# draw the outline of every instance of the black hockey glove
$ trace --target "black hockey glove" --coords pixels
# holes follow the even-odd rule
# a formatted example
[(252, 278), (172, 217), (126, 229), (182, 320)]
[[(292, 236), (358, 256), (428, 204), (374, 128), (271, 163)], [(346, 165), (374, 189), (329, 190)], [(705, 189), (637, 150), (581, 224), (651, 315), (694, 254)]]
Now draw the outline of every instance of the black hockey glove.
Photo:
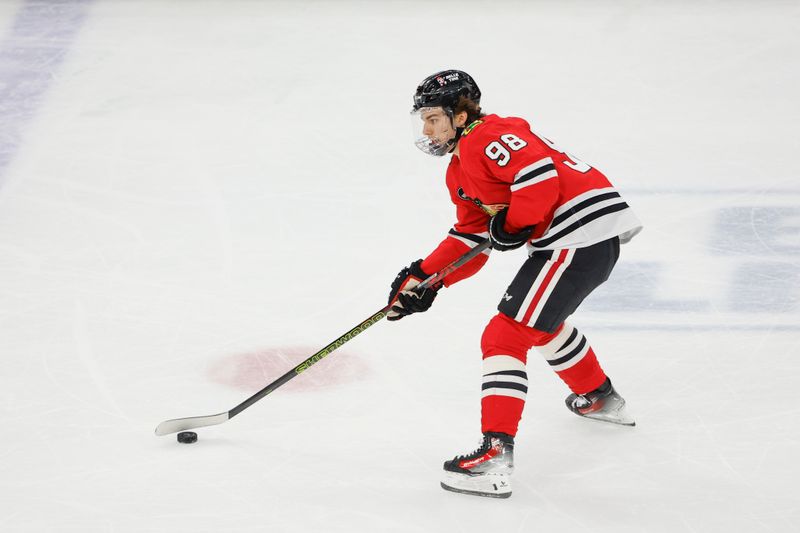
[(431, 306), (441, 285), (420, 289), (414, 288), (429, 276), (419, 267), (423, 259), (419, 259), (401, 270), (392, 283), (388, 303), (393, 306), (387, 314), (387, 320), (394, 321), (414, 313), (427, 311)]
[(518, 233), (508, 233), (504, 228), (506, 218), (508, 209), (506, 207), (491, 218), (489, 224), (489, 237), (491, 241), (491, 246), (493, 250), (504, 251), (515, 249), (524, 245), (531, 236), (534, 230), (534, 226), (527, 227)]

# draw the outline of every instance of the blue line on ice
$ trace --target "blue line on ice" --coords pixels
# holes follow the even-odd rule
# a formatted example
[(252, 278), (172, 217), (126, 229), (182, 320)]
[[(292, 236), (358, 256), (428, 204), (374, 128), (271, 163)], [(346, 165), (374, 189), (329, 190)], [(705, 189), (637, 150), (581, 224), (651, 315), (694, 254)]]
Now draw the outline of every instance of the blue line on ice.
[(29, 0), (23, 3), (12, 24), (10, 31), (0, 43), (0, 125), (0, 186), (3, 186), (5, 170), (23, 143), (24, 128), (34, 115), (53, 79), (55, 72), (64, 59), (79, 30), (86, 19), (92, 0), (53, 1)]

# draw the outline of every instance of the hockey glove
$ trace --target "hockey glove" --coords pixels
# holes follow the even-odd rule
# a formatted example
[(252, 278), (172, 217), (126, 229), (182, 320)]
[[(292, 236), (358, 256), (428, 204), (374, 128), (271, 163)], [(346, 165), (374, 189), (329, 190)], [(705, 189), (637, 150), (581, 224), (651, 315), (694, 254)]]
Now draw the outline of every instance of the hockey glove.
[(431, 306), (437, 294), (438, 288), (442, 285), (420, 289), (414, 288), (429, 276), (419, 267), (423, 259), (419, 259), (400, 271), (391, 285), (389, 303), (392, 307), (387, 314), (387, 319), (391, 321), (397, 320), (414, 313), (427, 311)]
[(510, 233), (505, 230), (504, 227), (508, 209), (507, 208), (500, 211), (490, 219), (489, 226), (489, 235), (492, 249), (500, 251), (505, 251), (515, 249), (524, 245), (530, 238), (534, 230), (534, 226), (528, 227), (517, 233)]

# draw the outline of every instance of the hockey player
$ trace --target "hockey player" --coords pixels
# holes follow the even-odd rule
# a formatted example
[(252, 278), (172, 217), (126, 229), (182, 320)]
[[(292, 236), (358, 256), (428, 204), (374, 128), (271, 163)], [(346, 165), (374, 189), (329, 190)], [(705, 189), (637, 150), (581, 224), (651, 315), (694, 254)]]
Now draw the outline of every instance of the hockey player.
[[(535, 347), (572, 392), (566, 399), (567, 409), (580, 416), (630, 426), (636, 424), (626, 413), (624, 400), (615, 390), (584, 335), (566, 320), (589, 294), (608, 278), (619, 256), (619, 247), (641, 230), (641, 223), (603, 173), (556, 147), (552, 142), (533, 131), (525, 119), (482, 114), (480, 106), (481, 92), (473, 79), (463, 71), (445, 70), (426, 78), (417, 88), (411, 113), (417, 148), (436, 157), (452, 154), (445, 180), (456, 209), (456, 223), (433, 253), (401, 270), (391, 286), (389, 321), (429, 309), (442, 285), (422, 290), (414, 288), (422, 281), (488, 237), (493, 250), (503, 252), (527, 246), (528, 256), (500, 300), (497, 313), (489, 322), (482, 335), (483, 377), (481, 408), (483, 440), (477, 451), (444, 462), (443, 489), (493, 497), (510, 497), (514, 441), (527, 393), (526, 357), (531, 347)], [(488, 250), (442, 280), (445, 288), (474, 274), (488, 261)]]

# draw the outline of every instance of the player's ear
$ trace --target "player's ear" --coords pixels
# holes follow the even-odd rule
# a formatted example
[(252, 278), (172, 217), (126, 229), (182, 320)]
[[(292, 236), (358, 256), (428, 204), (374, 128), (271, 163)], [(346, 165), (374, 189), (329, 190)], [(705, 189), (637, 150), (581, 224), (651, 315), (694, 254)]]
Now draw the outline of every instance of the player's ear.
[(456, 113), (454, 117), (454, 123), (455, 127), (464, 127), (466, 123), (468, 115), (469, 114), (465, 111), (461, 111), (461, 112)]

